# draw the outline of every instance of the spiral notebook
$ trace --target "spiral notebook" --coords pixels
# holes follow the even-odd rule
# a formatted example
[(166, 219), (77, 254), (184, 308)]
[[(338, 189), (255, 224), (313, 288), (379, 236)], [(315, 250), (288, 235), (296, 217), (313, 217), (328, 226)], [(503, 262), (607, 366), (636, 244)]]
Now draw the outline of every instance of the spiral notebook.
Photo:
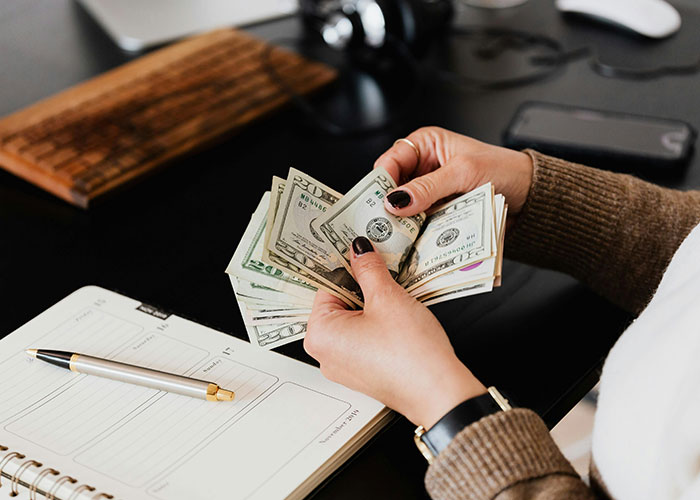
[[(301, 498), (308, 494), (384, 425), (392, 413), (377, 401), (326, 380), (316, 368), (276, 353), (255, 348), (248, 343), (99, 287), (83, 287), (0, 341), (0, 498), (113, 499), (267, 499)], [(26, 347), (75, 351), (211, 381), (237, 392), (233, 402), (211, 402), (72, 372), (26, 357)]]

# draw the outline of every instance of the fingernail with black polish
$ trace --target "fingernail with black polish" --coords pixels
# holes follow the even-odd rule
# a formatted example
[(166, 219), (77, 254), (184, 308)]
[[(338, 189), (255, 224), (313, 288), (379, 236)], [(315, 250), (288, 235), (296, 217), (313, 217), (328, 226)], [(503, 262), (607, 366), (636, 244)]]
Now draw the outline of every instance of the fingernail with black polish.
[(356, 256), (359, 256), (365, 253), (374, 251), (373, 246), (367, 238), (363, 236), (359, 236), (354, 239), (352, 243), (353, 250)]
[(404, 208), (411, 203), (411, 198), (409, 193), (405, 191), (401, 190), (397, 190), (387, 195), (387, 199), (390, 204), (395, 208)]

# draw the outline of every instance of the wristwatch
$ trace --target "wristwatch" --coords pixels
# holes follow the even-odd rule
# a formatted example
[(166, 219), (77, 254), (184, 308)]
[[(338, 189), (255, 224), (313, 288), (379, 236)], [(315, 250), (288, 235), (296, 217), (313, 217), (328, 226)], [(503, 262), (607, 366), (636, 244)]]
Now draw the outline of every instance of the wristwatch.
[(418, 449), (430, 464), (461, 430), (485, 416), (502, 411), (506, 411), (512, 408), (508, 401), (494, 386), (487, 388), (487, 393), (467, 400), (457, 406), (445, 415), (434, 425), (427, 432), (422, 425), (415, 428), (414, 440)]

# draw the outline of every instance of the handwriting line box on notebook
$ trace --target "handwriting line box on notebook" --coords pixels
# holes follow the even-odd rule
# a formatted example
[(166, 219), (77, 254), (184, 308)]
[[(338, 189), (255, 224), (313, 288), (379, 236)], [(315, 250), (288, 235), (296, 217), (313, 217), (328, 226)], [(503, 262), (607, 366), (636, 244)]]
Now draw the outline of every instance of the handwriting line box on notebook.
[[(100, 492), (124, 499), (235, 498), (246, 499), (301, 498), (312, 490), (391, 418), (390, 412), (378, 402), (325, 379), (316, 368), (273, 352), (260, 350), (243, 341), (173, 315), (155, 315), (137, 301), (97, 287), (83, 287), (0, 341), (0, 445), (8, 449), (0, 452), (0, 460), (12, 453), (24, 455), (11, 457), (1, 472), (7, 480), (19, 473), (19, 483), (66, 500), (80, 490), (90, 499)], [(78, 352), (209, 381), (236, 391), (234, 402), (211, 402), (65, 370), (27, 357), (26, 348), (43, 348)]]

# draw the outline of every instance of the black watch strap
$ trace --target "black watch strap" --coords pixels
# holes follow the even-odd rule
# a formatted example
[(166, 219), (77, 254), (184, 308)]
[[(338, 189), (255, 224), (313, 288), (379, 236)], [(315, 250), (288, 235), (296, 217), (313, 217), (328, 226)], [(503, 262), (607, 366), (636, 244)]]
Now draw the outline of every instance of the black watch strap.
[[(429, 462), (448, 446), (452, 439), (467, 426), (479, 420), (483, 417), (501, 411), (507, 410), (511, 408), (507, 400), (493, 387), (489, 387), (487, 393), (467, 400), (452, 409), (427, 431), (420, 427), (416, 431), (416, 444)], [(419, 443), (423, 444), (427, 449), (426, 451)], [(430, 453), (430, 458), (426, 452)]]

